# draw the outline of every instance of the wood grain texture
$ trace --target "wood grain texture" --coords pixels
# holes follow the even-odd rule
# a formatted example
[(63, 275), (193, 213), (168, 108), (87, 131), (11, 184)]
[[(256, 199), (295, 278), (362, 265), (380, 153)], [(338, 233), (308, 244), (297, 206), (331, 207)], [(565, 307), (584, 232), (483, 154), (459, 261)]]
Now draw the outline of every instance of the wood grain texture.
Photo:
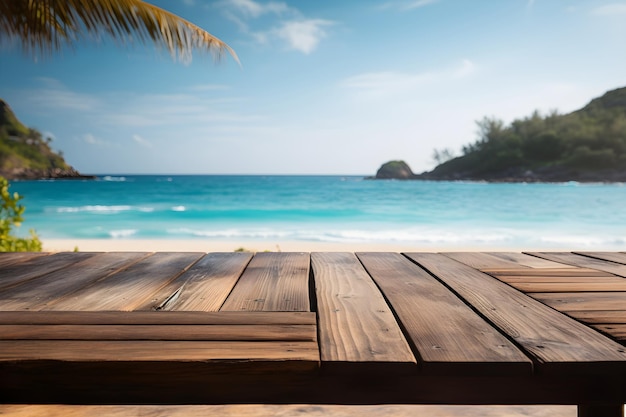
[(564, 263), (583, 268), (588, 268), (611, 273), (619, 276), (626, 277), (626, 265), (616, 263), (609, 261), (599, 259), (571, 253), (561, 252), (530, 252), (531, 255), (558, 262)]
[(475, 252), (443, 252), (442, 254), (450, 258), (479, 270), (487, 268), (493, 269), (498, 268), (530, 269), (530, 267), (520, 264), (514, 261), (505, 259), (485, 253)]
[(622, 343), (626, 341), (626, 324), (600, 324), (592, 326), (595, 328), (609, 335), (617, 340), (622, 342)]
[(37, 257), (50, 255), (50, 253), (44, 252), (2, 252), (0, 255), (0, 268), (26, 261)]
[(353, 253), (311, 253), (311, 259), (315, 282), (315, 289), (317, 298), (319, 343), (323, 368), (333, 372), (357, 372), (364, 369), (375, 369), (381, 372), (414, 372), (416, 360), (391, 311), (380, 292)]
[(253, 256), (249, 253), (232, 253), (210, 253), (202, 258), (187, 271), (158, 292), (143, 305), (137, 307), (137, 310), (150, 310), (154, 309), (163, 310), (198, 311), (218, 311), (230, 293)]
[(0, 325), (0, 340), (119, 340), (123, 341), (150, 340), (192, 341), (316, 341), (316, 325), (259, 325), (255, 324), (227, 325), (141, 325), (133, 324), (131, 325)]
[(532, 370), (532, 362), (503, 336), (431, 275), (401, 255), (393, 253), (357, 253), (358, 257), (392, 306), (411, 342), (419, 354), (420, 364), (424, 370), (442, 374), (448, 372), (455, 375), (470, 374), (530, 374)]
[(626, 265), (626, 253), (620, 252), (590, 252), (576, 251), (572, 253), (592, 258), (597, 258), (597, 259), (609, 261), (621, 264)]
[(601, 324), (605, 323), (622, 324), (626, 324), (626, 305), (623, 310), (581, 310), (583, 311), (574, 310), (566, 312), (568, 315), (588, 324)]
[(497, 277), (502, 281), (507, 283), (523, 292), (592, 292), (605, 291), (609, 292), (618, 291), (626, 291), (626, 281), (622, 278), (611, 276), (613, 277)]
[(624, 347), (569, 317), (558, 312), (489, 276), (465, 265), (438, 254), (411, 253), (407, 255), (448, 285), (487, 319), (514, 340), (537, 360), (536, 364), (538, 372), (586, 373), (609, 372), (621, 373), (626, 369), (626, 351)]
[(315, 313), (307, 312), (256, 312), (252, 314), (245, 312), (167, 312), (161, 311), (157, 312), (135, 311), (130, 312), (114, 311), (38, 311), (30, 312), (0, 311), (0, 325), (128, 325), (132, 324), (141, 325), (244, 325), (248, 324), (265, 325), (290, 325), (294, 324), (311, 325), (316, 324)]
[(560, 311), (568, 312), (573, 311), (622, 310), (626, 308), (626, 292), (584, 292), (582, 293), (529, 293), (532, 297)]
[(81, 253), (71, 253), (59, 253), (47, 256), (35, 257), (16, 264), (10, 264), (0, 268), (0, 290), (15, 286), (21, 283), (64, 268), (95, 255), (95, 253), (79, 252)]
[(308, 253), (257, 253), (250, 262), (234, 288), (219, 311), (310, 311), (309, 282), (309, 273), (310, 259)]
[(482, 272), (485, 272), (495, 276), (504, 277), (514, 277), (518, 276), (525, 277), (530, 277), (534, 276), (541, 277), (590, 277), (594, 276), (601, 277), (606, 277), (608, 276), (615, 277), (615, 275), (605, 272), (587, 268), (578, 268), (573, 266), (569, 268), (554, 268), (532, 269), (503, 269), (499, 268), (495, 269), (483, 269)]
[(100, 253), (72, 264), (71, 268), (64, 268), (44, 275), (37, 279), (24, 282), (22, 284), (0, 292), (0, 310), (40, 310), (49, 308), (67, 296), (127, 267), (137, 261), (145, 257), (148, 253), (130, 252), (122, 253)]
[(513, 262), (518, 265), (522, 266), (526, 266), (532, 268), (572, 268), (573, 266), (552, 261), (525, 254), (520, 252), (484, 252), (495, 257), (509, 261)]
[(104, 362), (193, 361), (201, 361), (205, 363), (213, 361), (233, 361), (237, 360), (249, 362), (260, 361), (284, 361), (301, 360), (319, 362), (319, 356), (316, 342), (296, 342), (276, 341), (269, 342), (191, 341), (74, 341), (38, 340), (1, 340), (0, 345), (0, 362), (37, 361), (49, 360), (69, 362), (99, 361)]
[(313, 405), (291, 404), (280, 405), (254, 404), (235, 405), (231, 404), (221, 405), (97, 405), (90, 406), (82, 405), (50, 405), (8, 404), (0, 406), (0, 415), (7, 417), (30, 417), (37, 416), (44, 417), (130, 417), (134, 416), (149, 417), (208, 417), (212, 416), (229, 417), (293, 417), (297, 416), (308, 417), (547, 417), (573, 417), (576, 411), (570, 406), (495, 406), (479, 407), (400, 405), (352, 406), (340, 405)]
[(130, 311), (145, 303), (158, 291), (181, 274), (205, 254), (199, 253), (169, 253), (163, 252), (154, 254), (135, 263), (124, 270), (106, 277), (57, 301), (45, 309), (50, 310), (83, 311), (113, 310)]

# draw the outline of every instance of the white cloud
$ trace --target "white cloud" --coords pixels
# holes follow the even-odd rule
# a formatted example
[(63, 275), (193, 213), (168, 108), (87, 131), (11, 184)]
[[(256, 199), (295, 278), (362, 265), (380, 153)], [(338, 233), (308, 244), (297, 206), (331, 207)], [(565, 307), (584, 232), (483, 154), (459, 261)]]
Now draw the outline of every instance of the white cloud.
[(592, 10), (591, 14), (598, 16), (609, 16), (626, 15), (626, 3), (613, 3), (600, 6)]
[(327, 36), (327, 32), (322, 28), (334, 24), (331, 21), (318, 19), (305, 20), (286, 22), (278, 29), (275, 32), (277, 36), (287, 42), (290, 48), (297, 50), (305, 54), (310, 54), (317, 46), (321, 40)]
[(90, 145), (99, 146), (108, 146), (111, 144), (106, 141), (100, 139), (91, 133), (87, 133), (81, 137), (82, 141)]
[(438, 82), (447, 82), (454, 80), (462, 79), (474, 74), (476, 70), (476, 66), (470, 59), (464, 59), (458, 67), (435, 72), (407, 73), (392, 71), (386, 71), (360, 74), (348, 78), (341, 83), (342, 86), (356, 91), (363, 96), (372, 98), (408, 92), (422, 86), (433, 85)]
[(440, 0), (417, 0), (415, 1), (407, 2), (404, 7), (407, 11), (408, 10), (424, 7), (435, 3), (439, 1)]
[(219, 91), (228, 90), (229, 86), (221, 84), (200, 84), (189, 87), (188, 90), (196, 92), (209, 91)]
[(132, 137), (133, 141), (140, 145), (148, 148), (152, 148), (153, 147), (152, 143), (144, 138), (137, 134), (133, 134)]
[(460, 67), (452, 72), (453, 78), (458, 78), (456, 79), (464, 78), (473, 74), (474, 73), (476, 68), (474, 63), (470, 60), (468, 59), (464, 59)]
[(59, 81), (53, 78), (44, 77), (40, 77), (35, 80), (42, 86), (26, 93), (26, 97), (34, 105), (58, 109), (78, 111), (89, 111), (95, 109), (100, 103), (98, 98), (90, 95), (73, 92), (66, 87)]
[[(307, 18), (297, 9), (289, 6), (283, 2), (268, 2), (264, 3), (252, 0), (225, 0), (218, 3), (225, 17), (236, 25), (241, 32), (249, 36), (258, 44), (268, 44), (274, 41), (284, 42), (289, 49), (309, 54), (316, 49), (322, 39), (329, 35), (324, 28), (333, 24), (331, 20)], [(256, 19), (265, 15), (269, 17), (265, 19)], [(270, 21), (279, 17), (283, 21)]]
[(436, 3), (441, 0), (411, 0), (409, 1), (405, 0), (403, 1), (393, 1), (387, 2), (378, 7), (381, 9), (394, 9), (404, 11), (412, 10), (422, 8)]
[(246, 17), (257, 18), (262, 15), (270, 13), (275, 14), (281, 14), (291, 10), (287, 4), (282, 2), (274, 2), (262, 3), (251, 0), (225, 0), (219, 4), (224, 7), (236, 10)]

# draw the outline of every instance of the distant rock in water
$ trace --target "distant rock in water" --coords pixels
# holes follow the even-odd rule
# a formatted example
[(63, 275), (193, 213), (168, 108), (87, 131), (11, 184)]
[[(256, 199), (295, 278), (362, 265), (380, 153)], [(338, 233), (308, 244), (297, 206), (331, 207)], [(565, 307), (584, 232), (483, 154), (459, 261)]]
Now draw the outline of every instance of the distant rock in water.
[(415, 175), (410, 168), (406, 162), (399, 160), (394, 161), (390, 161), (382, 165), (379, 169), (376, 174), (375, 179), (397, 179), (401, 180), (414, 179)]

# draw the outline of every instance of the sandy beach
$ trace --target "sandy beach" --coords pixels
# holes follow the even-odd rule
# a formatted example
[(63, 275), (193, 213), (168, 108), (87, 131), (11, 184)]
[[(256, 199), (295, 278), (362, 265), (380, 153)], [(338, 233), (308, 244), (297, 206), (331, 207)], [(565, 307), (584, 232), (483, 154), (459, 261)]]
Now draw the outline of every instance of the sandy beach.
[(282, 240), (278, 241), (238, 240), (166, 239), (47, 239), (43, 238), (43, 250), (47, 252), (80, 251), (112, 252), (117, 251), (139, 251), (156, 252), (160, 251), (181, 252), (230, 252), (243, 249), (252, 252), (274, 251), (289, 252), (328, 252), (332, 251), (367, 252), (389, 251), (394, 252), (446, 252), (469, 251), (515, 252), (526, 251), (571, 251), (577, 249), (573, 247), (564, 248), (544, 247), (516, 247), (490, 246), (472, 247), (460, 245), (433, 246), (404, 244), (359, 242), (349, 243), (341, 243), (310, 241), (296, 241)]

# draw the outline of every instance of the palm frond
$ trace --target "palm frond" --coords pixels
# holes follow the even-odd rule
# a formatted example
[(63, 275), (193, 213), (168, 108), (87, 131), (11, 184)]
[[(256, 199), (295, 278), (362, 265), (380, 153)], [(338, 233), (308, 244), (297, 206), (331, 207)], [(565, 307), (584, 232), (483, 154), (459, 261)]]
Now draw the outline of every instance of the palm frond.
[(106, 34), (118, 42), (127, 43), (136, 40), (145, 43), (150, 41), (159, 46), (164, 46), (174, 58), (187, 62), (191, 60), (193, 50), (213, 53), (215, 58), (220, 58), (226, 51), (239, 63), (237, 56), (233, 50), (221, 40), (190, 22), (172, 13), (141, 0), (1, 0), (0, 5), (0, 42), (16, 42), (24, 51), (33, 56), (46, 55), (59, 50), (64, 45), (74, 45), (77, 41), (87, 38), (99, 39)]

